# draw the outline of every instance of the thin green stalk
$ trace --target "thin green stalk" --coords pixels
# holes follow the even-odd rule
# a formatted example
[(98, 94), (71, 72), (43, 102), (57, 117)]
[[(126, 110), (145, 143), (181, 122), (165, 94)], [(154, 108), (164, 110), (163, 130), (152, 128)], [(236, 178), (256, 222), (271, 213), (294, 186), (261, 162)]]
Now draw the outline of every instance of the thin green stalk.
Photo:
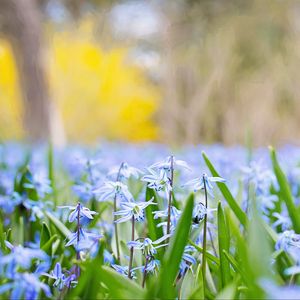
[[(120, 251), (119, 244), (118, 231), (117, 224), (116, 222), (117, 218), (114, 214), (114, 229), (115, 233), (116, 246), (117, 256), (117, 260), (120, 261)], [(124, 164), (124, 162), (122, 162), (119, 169), (116, 180), (117, 182), (120, 181), (120, 174)], [(117, 199), (117, 195), (115, 193), (114, 200), (114, 206), (113, 204), (114, 213), (117, 211), (117, 202), (116, 204)]]
[[(205, 295), (206, 281), (206, 252), (207, 234), (207, 214), (205, 214), (204, 218), (203, 237), (203, 246), (202, 263), (202, 267), (203, 283), (203, 287), (204, 293)], [(205, 204), (206, 210), (208, 207), (208, 198), (206, 185), (205, 176), (203, 175), (204, 190), (205, 196)]]
[[(128, 278), (130, 279), (132, 278), (131, 273), (132, 266), (133, 262), (133, 259), (134, 247), (131, 247), (130, 250), (130, 258), (128, 272)], [(132, 218), (132, 231), (131, 240), (134, 241), (134, 233), (135, 219), (133, 215)]]
[(174, 158), (175, 157), (171, 156), (170, 177), (170, 182), (171, 190), (169, 192), (168, 207), (168, 211), (167, 228), (167, 234), (170, 234), (171, 220), (171, 215), (172, 197), (173, 182), (174, 172)]

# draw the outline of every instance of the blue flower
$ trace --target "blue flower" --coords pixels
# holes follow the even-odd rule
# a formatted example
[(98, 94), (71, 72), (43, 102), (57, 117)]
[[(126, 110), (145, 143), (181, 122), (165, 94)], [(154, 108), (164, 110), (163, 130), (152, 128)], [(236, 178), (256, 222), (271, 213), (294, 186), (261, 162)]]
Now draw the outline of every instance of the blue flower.
[(148, 175), (143, 176), (141, 180), (147, 182), (149, 188), (154, 189), (157, 191), (160, 191), (165, 189), (168, 194), (172, 189), (171, 182), (168, 176), (164, 170), (163, 169), (158, 172), (150, 168), (148, 170), (150, 174)]
[(153, 241), (149, 238), (145, 238), (142, 242), (138, 241), (131, 241), (127, 243), (127, 245), (130, 249), (132, 247), (136, 249), (142, 250), (143, 255), (147, 257), (148, 256), (152, 256), (157, 253), (156, 249), (163, 247), (168, 245), (169, 244), (165, 244), (159, 245), (159, 244), (169, 238), (172, 235), (168, 234), (170, 235), (165, 235), (155, 241)]
[(145, 263), (145, 265), (138, 267), (136, 267), (132, 270), (141, 270), (143, 273), (145, 270), (145, 266), (146, 268), (146, 272), (149, 273), (156, 273), (158, 270), (160, 266), (160, 261), (152, 257), (148, 257), (147, 267)]
[(279, 235), (278, 239), (275, 245), (275, 249), (278, 250), (283, 250), (287, 252), (291, 250), (296, 250), (293, 248), (297, 248), (300, 249), (300, 234), (297, 234), (293, 231), (295, 230), (287, 230), (280, 234)]
[(214, 198), (213, 192), (213, 187), (212, 183), (215, 182), (225, 182), (225, 179), (224, 179), (220, 177), (210, 177), (206, 175), (208, 174), (203, 174), (203, 176), (192, 180), (187, 182), (184, 186), (192, 186), (195, 192), (199, 190), (204, 190), (204, 185), (206, 188), (206, 190), (209, 195), (213, 198)]
[(89, 219), (93, 219), (93, 215), (98, 213), (94, 212), (96, 211), (91, 211), (91, 210), (83, 206), (79, 203), (75, 206), (58, 206), (58, 208), (67, 208), (72, 211), (69, 216), (69, 222), (74, 222), (79, 214), (80, 218), (84, 217)]
[(193, 222), (197, 224), (204, 219), (205, 215), (213, 211), (215, 211), (218, 209), (212, 209), (206, 208), (204, 204), (200, 202), (194, 206), (193, 213)]
[(142, 171), (134, 167), (130, 166), (125, 162), (124, 162), (119, 166), (113, 167), (109, 173), (108, 174), (109, 177), (115, 176), (119, 175), (119, 181), (122, 181), (123, 179), (127, 179), (131, 177), (138, 178), (139, 178), (140, 174), (142, 174)]
[[(175, 207), (173, 206), (171, 206), (171, 215), (170, 213), (171, 226), (170, 231), (172, 232), (174, 231), (178, 221), (180, 217), (182, 212)], [(168, 217), (168, 209), (161, 211), (155, 211), (153, 212), (154, 218), (155, 219), (161, 218)], [(167, 226), (167, 222), (161, 222), (163, 223), (159, 223), (158, 226)]]
[(16, 192), (14, 192), (10, 195), (0, 195), (0, 208), (2, 208), (4, 212), (5, 213), (10, 214), (14, 212), (15, 207), (22, 203), (22, 197)]
[(192, 265), (195, 264), (196, 264), (196, 259), (190, 254), (192, 253), (196, 251), (196, 250), (193, 246), (189, 245), (186, 245), (184, 251), (180, 265), (180, 273), (181, 275), (185, 273), (187, 271), (185, 270), (191, 269)]
[(74, 286), (77, 282), (76, 280), (75, 282), (75, 274), (71, 274), (70, 276), (66, 276), (62, 271), (62, 269), (60, 263), (56, 263), (55, 267), (54, 268), (50, 273), (51, 274), (44, 273), (43, 275), (55, 280), (53, 284), (53, 286), (59, 290), (60, 291), (62, 291), (64, 287), (70, 287), (70, 284)]
[(93, 191), (93, 186), (89, 183), (85, 182), (81, 182), (73, 186), (73, 190), (80, 199), (81, 200), (84, 202), (86, 202), (93, 198), (94, 194)]
[[(164, 161), (156, 163), (150, 166), (150, 169), (156, 169), (163, 170), (167, 172), (171, 172), (172, 156), (168, 156)], [(186, 170), (191, 170), (187, 163), (186, 162), (182, 160), (177, 160), (173, 155), (173, 168), (175, 169), (176, 167), (181, 168), (188, 169)]]
[(25, 185), (23, 186), (28, 189), (36, 189), (37, 193), (38, 191), (39, 196), (43, 198), (46, 195), (44, 194), (49, 194), (52, 192), (51, 183), (49, 179), (47, 177), (45, 173), (46, 172), (39, 171), (37, 172), (36, 172), (31, 176), (27, 176), (27, 179), (31, 182), (23, 184)]
[[(126, 277), (128, 277), (128, 273), (129, 267), (127, 266), (123, 266), (115, 264), (110, 265), (120, 274)], [(131, 271), (131, 276), (130, 276), (131, 278), (136, 279), (135, 273), (133, 269)]]
[(276, 212), (275, 211), (272, 215), (277, 219), (272, 225), (274, 228), (278, 226), (281, 226), (282, 230), (285, 231), (291, 228), (292, 225), (290, 217), (288, 215), (287, 211), (284, 211), (280, 214)]
[(10, 299), (15, 300), (21, 299), (32, 300), (38, 299), (39, 294), (42, 290), (48, 298), (52, 296), (50, 289), (45, 283), (41, 282), (36, 274), (29, 273), (25, 272), (26, 273), (16, 273), (15, 277), (14, 277), (12, 282), (6, 283), (0, 286), (0, 294), (4, 293), (11, 290)]
[(79, 231), (79, 235), (77, 231), (73, 233), (68, 237), (69, 241), (66, 245), (66, 247), (73, 245), (74, 245), (77, 251), (86, 250), (84, 249), (89, 249), (95, 244), (99, 241), (99, 239), (103, 237), (103, 236), (99, 234), (91, 233), (85, 231), (80, 227)]
[(54, 270), (51, 271), (50, 274), (43, 274), (45, 275), (52, 279), (56, 280), (55, 281), (53, 284), (53, 286), (58, 288), (60, 291), (64, 288), (65, 284), (66, 277), (65, 276), (62, 272), (62, 269), (60, 263), (56, 263)]
[(116, 197), (122, 201), (129, 201), (127, 202), (133, 201), (133, 197), (131, 193), (129, 191), (127, 186), (121, 182), (117, 181), (118, 182), (107, 181), (99, 188), (93, 190), (94, 194), (98, 197), (97, 200), (101, 202), (104, 201), (112, 200)]
[(10, 242), (5, 241), (6, 246), (11, 250), (11, 253), (0, 257), (0, 266), (6, 267), (6, 275), (8, 278), (12, 278), (15, 276), (17, 268), (21, 267), (26, 270), (30, 268), (33, 260), (39, 260), (46, 265), (50, 264), (49, 263), (49, 258), (47, 254), (43, 251), (39, 249), (26, 248), (20, 245), (18, 246), (13, 246)]
[(113, 215), (120, 216), (122, 217), (115, 221), (117, 223), (125, 222), (126, 221), (131, 220), (134, 215), (135, 220), (138, 221), (143, 221), (144, 219), (144, 210), (147, 206), (152, 205), (156, 205), (156, 203), (153, 203), (154, 199), (153, 197), (152, 199), (146, 202), (124, 202), (120, 203), (120, 206), (124, 209), (113, 213), (115, 214)]

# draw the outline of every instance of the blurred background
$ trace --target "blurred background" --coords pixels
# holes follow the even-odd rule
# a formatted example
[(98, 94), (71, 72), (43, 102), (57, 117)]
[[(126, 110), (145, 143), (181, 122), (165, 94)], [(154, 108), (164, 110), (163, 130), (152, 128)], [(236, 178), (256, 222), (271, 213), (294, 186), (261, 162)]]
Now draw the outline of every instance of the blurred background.
[(229, 145), (252, 140), (254, 145), (280, 144), (300, 141), (300, 91), (299, 86), (300, 64), (300, 1), (260, 0), (151, 0), (147, 1), (53, 0), (0, 0), (0, 141), (28, 139), (34, 141), (52, 139), (55, 144), (62, 145), (67, 142), (93, 143), (102, 140), (117, 140), (133, 142), (151, 141), (177, 145), (220, 142)]

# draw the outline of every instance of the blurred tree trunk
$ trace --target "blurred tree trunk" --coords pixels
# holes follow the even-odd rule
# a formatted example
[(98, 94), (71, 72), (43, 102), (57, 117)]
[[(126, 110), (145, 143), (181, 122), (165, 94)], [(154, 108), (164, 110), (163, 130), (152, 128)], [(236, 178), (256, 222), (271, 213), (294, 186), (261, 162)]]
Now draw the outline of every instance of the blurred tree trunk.
[(42, 39), (40, 14), (35, 0), (0, 0), (0, 6), (2, 30), (11, 43), (19, 73), (19, 78), (24, 104), (24, 126), (29, 138), (33, 141), (45, 140), (49, 138), (50, 132), (50, 106), (48, 92), (48, 88), (46, 83), (44, 63), (42, 56)]

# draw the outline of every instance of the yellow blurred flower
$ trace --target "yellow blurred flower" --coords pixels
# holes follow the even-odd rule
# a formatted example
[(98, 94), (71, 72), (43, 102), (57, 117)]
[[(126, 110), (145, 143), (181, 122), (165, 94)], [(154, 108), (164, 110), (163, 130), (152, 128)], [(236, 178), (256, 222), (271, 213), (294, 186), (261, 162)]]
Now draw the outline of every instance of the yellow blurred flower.
[[(117, 139), (132, 141), (152, 140), (158, 138), (158, 130), (152, 118), (157, 108), (160, 95), (157, 88), (147, 81), (141, 70), (127, 63), (127, 49), (120, 48), (104, 51), (96, 41), (88, 35), (89, 27), (85, 24), (76, 31), (55, 32), (48, 52), (50, 93), (51, 99), (59, 109), (65, 128), (67, 137), (71, 140), (88, 142), (95, 141), (100, 138)], [(6, 118), (0, 118), (0, 129), (1, 137), (8, 138), (22, 137), (22, 127), (20, 121), (21, 109), (15, 64), (9, 46), (4, 41), (0, 41), (0, 67), (1, 71), (0, 78), (0, 114)], [(7, 127), (11, 128), (3, 134)]]

